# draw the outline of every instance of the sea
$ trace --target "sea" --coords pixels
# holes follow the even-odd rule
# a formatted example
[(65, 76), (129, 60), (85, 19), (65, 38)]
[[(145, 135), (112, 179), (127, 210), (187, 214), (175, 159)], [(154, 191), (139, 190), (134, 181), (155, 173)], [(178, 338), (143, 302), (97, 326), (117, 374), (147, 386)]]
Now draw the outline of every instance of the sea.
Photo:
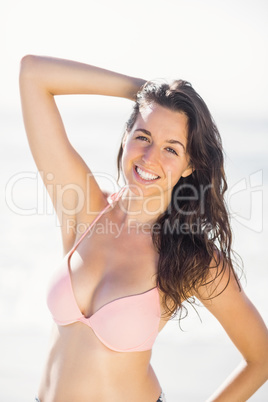
[[(50, 277), (61, 261), (62, 253), (60, 229), (50, 201), (42, 184), (29, 149), (20, 109), (1, 111), (0, 122), (1, 138), (0, 155), (1, 165), (0, 174), (1, 204), (0, 315), (0, 402), (32, 402), (37, 391), (47, 353), (52, 322), (46, 303), (46, 292)], [(267, 201), (268, 197), (268, 116), (232, 116), (219, 114), (214, 117), (221, 133), (225, 152), (225, 163), (229, 188), (225, 199), (230, 213), (234, 239), (234, 248), (243, 260), (243, 276), (241, 280), (245, 291), (264, 319), (268, 324), (268, 267), (266, 253), (268, 241)], [(188, 316), (179, 323), (176, 319), (171, 320), (159, 334), (152, 353), (152, 365), (158, 377), (168, 402), (204, 402), (236, 367), (241, 361), (241, 356), (217, 320), (202, 306), (196, 306), (197, 312), (189, 305)], [(117, 188), (116, 179), (116, 156), (131, 105), (124, 106), (118, 99), (112, 108), (107, 100), (102, 107), (99, 101), (90, 98), (88, 102), (75, 100), (58, 101), (68, 135), (72, 144), (97, 176), (102, 188), (110, 192)], [(264, 384), (249, 400), (253, 402), (268, 402), (268, 385)]]

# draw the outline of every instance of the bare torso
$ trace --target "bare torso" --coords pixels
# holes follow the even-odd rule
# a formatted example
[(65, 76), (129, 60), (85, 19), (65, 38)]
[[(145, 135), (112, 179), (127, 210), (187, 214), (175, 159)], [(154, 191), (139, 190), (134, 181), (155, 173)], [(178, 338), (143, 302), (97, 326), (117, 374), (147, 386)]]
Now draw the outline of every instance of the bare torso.
[[(54, 326), (50, 351), (39, 390), (39, 397), (42, 402), (96, 402), (131, 402), (141, 401), (156, 402), (161, 392), (161, 388), (156, 376), (150, 364), (151, 351), (133, 352), (115, 352), (104, 345), (97, 337), (92, 329), (83, 323), (77, 322), (64, 326)], [(71, 258), (70, 264), (72, 285), (75, 298), (81, 312), (88, 318), (105, 304), (121, 297), (142, 293), (156, 286), (156, 273), (158, 257), (152, 243), (151, 235), (128, 225), (121, 225), (117, 219), (116, 211), (112, 210), (101, 218), (93, 229), (90, 236), (85, 237)], [(111, 223), (121, 228), (120, 234), (115, 234), (115, 226), (111, 229)], [(159, 331), (166, 323), (166, 319), (160, 319)]]

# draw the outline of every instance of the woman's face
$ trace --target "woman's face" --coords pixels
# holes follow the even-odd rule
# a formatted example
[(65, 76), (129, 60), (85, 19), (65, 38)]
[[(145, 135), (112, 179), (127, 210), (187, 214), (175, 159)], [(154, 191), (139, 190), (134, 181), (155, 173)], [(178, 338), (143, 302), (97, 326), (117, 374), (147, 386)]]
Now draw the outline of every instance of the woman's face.
[(187, 129), (188, 118), (184, 113), (172, 111), (157, 104), (153, 104), (142, 108), (131, 131), (126, 133), (123, 142), (122, 169), (126, 181), (133, 191), (144, 196), (160, 194), (164, 196), (170, 195), (173, 188), (179, 180), (181, 176), (187, 176), (192, 173), (192, 169), (189, 165), (189, 157), (186, 153), (187, 135)]

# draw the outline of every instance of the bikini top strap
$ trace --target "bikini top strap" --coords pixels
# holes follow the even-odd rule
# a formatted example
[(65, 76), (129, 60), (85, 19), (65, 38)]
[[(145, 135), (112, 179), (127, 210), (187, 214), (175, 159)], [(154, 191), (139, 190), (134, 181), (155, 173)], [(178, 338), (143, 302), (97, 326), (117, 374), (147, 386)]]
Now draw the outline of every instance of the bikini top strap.
[(108, 203), (106, 207), (100, 212), (81, 236), (79, 239), (75, 244), (69, 253), (69, 258), (70, 258), (78, 246), (89, 232), (94, 225), (111, 206), (120, 199), (126, 188), (127, 187), (124, 187), (120, 189), (119, 192), (111, 194), (107, 199)]

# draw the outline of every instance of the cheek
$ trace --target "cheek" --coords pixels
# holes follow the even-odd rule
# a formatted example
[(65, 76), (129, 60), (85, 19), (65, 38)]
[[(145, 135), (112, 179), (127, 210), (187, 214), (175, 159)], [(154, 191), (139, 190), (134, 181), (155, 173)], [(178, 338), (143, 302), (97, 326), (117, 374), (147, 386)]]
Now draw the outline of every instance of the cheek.
[(130, 142), (132, 141), (127, 141), (124, 146), (123, 151), (122, 159), (126, 160), (124, 161), (129, 161), (133, 159), (133, 158), (137, 158), (141, 153), (142, 152), (141, 148), (138, 143)]
[(165, 167), (166, 174), (169, 179), (169, 182), (173, 184), (171, 185), (174, 186), (178, 181), (181, 177), (184, 170), (184, 164), (177, 162), (179, 161), (171, 160), (167, 160), (164, 162), (163, 160), (163, 164)]
[(122, 158), (122, 170), (124, 175), (128, 174), (127, 173), (131, 168), (133, 159), (134, 159), (137, 154), (135, 151), (135, 149), (132, 145), (127, 142), (126, 143), (123, 149)]

